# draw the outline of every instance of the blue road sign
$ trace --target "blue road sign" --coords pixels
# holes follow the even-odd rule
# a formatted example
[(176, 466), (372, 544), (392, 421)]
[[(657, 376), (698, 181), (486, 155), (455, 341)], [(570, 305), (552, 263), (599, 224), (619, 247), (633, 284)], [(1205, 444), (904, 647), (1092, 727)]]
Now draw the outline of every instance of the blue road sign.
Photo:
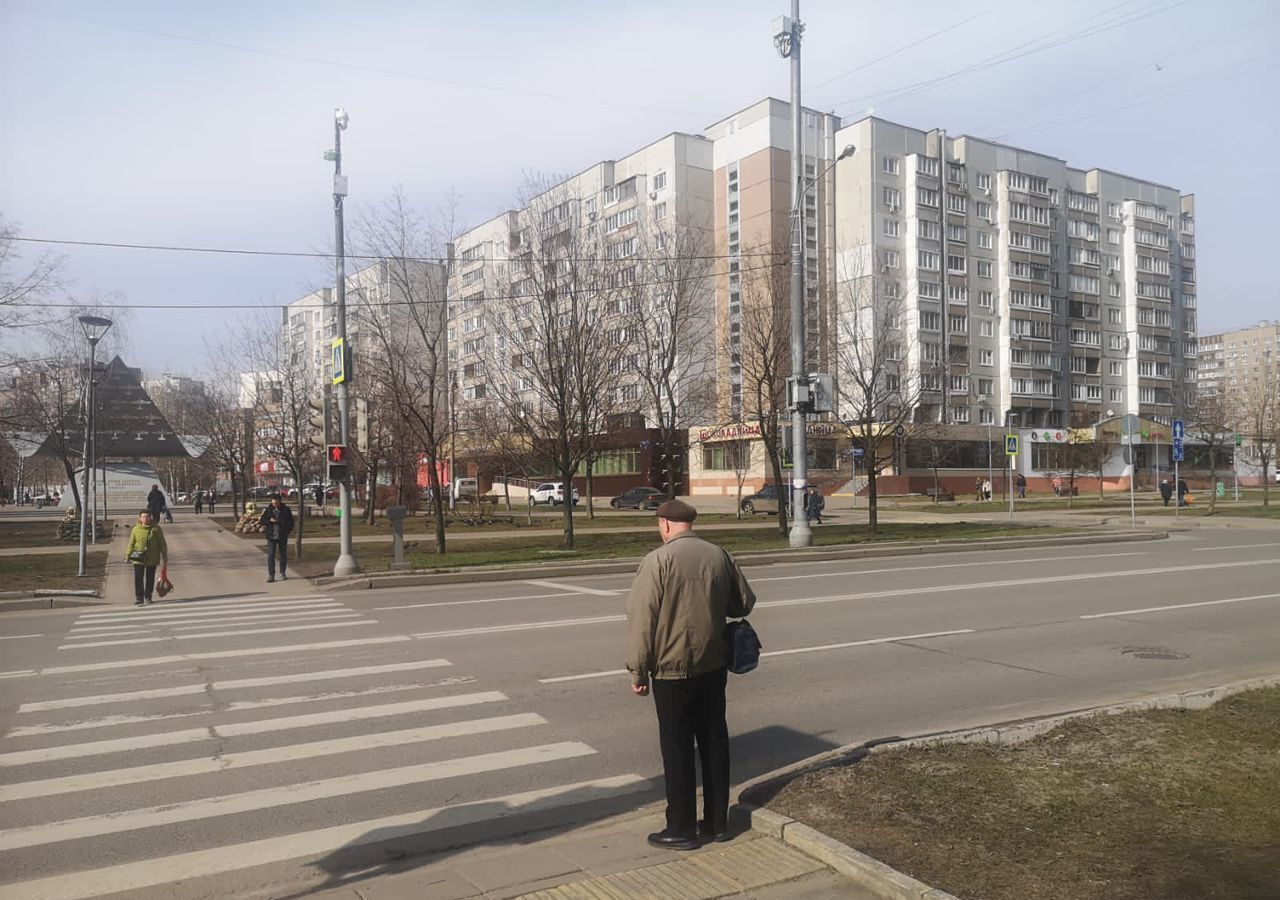
[(1018, 435), (1005, 435), (1005, 441), (1006, 455), (1011, 456), (1016, 456), (1019, 452), (1019, 439)]
[(862, 459), (865, 455), (865, 449), (860, 447), (856, 447), (852, 449), (852, 455), (854, 459)]
[(1172, 436), (1174, 440), (1180, 442), (1184, 439), (1185, 435), (1184, 420), (1178, 419), (1174, 419), (1172, 422)]
[(1174, 462), (1180, 462), (1184, 461), (1184, 449), (1183, 438), (1179, 436), (1174, 436), (1173, 441), (1172, 453)]

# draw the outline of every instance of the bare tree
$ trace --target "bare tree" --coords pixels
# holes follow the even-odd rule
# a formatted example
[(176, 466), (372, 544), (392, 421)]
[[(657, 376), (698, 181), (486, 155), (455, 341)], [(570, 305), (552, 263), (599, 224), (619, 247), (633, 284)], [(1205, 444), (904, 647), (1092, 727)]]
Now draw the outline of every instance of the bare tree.
[(872, 534), (878, 530), (878, 476), (893, 465), (895, 436), (907, 429), (920, 402), (922, 382), (905, 357), (905, 342), (913, 337), (903, 319), (902, 286), (897, 280), (873, 272), (868, 250), (842, 254), (839, 275), (835, 372), (839, 415), (854, 445), (863, 448), (868, 494), (868, 525)]
[(1233, 452), (1236, 429), (1233, 420), (1236, 409), (1217, 391), (1198, 395), (1195, 412), (1195, 422), (1186, 430), (1197, 438), (1203, 448), (1200, 460), (1203, 464), (1203, 455), (1207, 455), (1210, 474), (1209, 501), (1208, 511), (1211, 516), (1216, 509), (1218, 467), (1221, 461)]
[(1249, 438), (1250, 446), (1261, 470), (1264, 507), (1269, 505), (1269, 486), (1268, 467), (1275, 463), (1277, 452), (1280, 448), (1280, 360), (1265, 359), (1260, 374), (1246, 379), (1244, 389), (1234, 395), (1234, 413), (1232, 417)]
[(419, 455), (426, 466), (437, 553), (446, 553), (445, 510), (439, 467), (453, 425), (449, 407), (450, 380), (446, 320), (446, 267), (426, 260), (448, 257), (447, 244), (457, 230), (454, 205), (449, 200), (430, 218), (412, 207), (398, 187), (388, 200), (362, 217), (358, 231), (363, 253), (379, 258), (378, 289), (357, 291), (355, 302), (361, 314), (362, 377), (374, 381), (381, 403), (379, 415), (404, 425), (399, 438), (387, 451), (396, 462), (402, 492), (408, 457)]
[(590, 457), (619, 385), (620, 372), (609, 369), (609, 359), (625, 352), (626, 331), (608, 314), (609, 270), (638, 252), (638, 241), (625, 235), (605, 242), (598, 224), (583, 220), (581, 200), (568, 182), (544, 188), (545, 182), (531, 181), (521, 205), (519, 243), (512, 250), (510, 293), (490, 303), (483, 357), (484, 392), (468, 399), (492, 401), (535, 448), (544, 448), (564, 487), (564, 546), (574, 547), (573, 476)]
[(789, 249), (775, 247), (765, 263), (744, 274), (742, 282), (741, 322), (739, 347), (742, 384), (742, 419), (758, 425), (774, 483), (778, 485), (778, 526), (781, 534), (788, 534), (788, 502), (791, 493), (784, 489), (782, 452), (784, 419), (786, 415), (786, 382), (790, 368)]
[(19, 247), (20, 230), (17, 226), (7, 223), (0, 216), (0, 331), (42, 324), (48, 319), (41, 306), (50, 293), (63, 286), (62, 276), (65, 266), (65, 257), (49, 252), (38, 254), (34, 261), (24, 265)]
[(657, 449), (666, 462), (665, 481), (668, 499), (677, 495), (681, 430), (709, 418), (714, 398), (714, 302), (704, 235), (690, 226), (674, 227), (655, 219), (641, 234), (647, 252), (640, 264), (618, 269), (617, 277), (624, 288), (629, 280), (639, 282), (634, 294), (625, 291), (617, 300), (627, 332), (627, 345), (648, 419), (657, 431)]

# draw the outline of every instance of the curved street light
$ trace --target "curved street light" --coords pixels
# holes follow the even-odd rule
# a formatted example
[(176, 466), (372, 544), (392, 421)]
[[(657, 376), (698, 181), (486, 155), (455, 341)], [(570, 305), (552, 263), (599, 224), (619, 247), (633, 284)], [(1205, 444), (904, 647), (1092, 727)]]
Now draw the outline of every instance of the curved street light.
[[(90, 485), (90, 469), (96, 459), (96, 443), (93, 439), (94, 425), (94, 394), (96, 358), (96, 346), (114, 324), (110, 318), (85, 314), (80, 316), (78, 320), (90, 348), (85, 397), (85, 433), (82, 458), (82, 487), (80, 499), (80, 532), (78, 554), (78, 577), (86, 576), (86, 557), (89, 519), (88, 504)], [(96, 544), (96, 513), (95, 509), (93, 536)]]

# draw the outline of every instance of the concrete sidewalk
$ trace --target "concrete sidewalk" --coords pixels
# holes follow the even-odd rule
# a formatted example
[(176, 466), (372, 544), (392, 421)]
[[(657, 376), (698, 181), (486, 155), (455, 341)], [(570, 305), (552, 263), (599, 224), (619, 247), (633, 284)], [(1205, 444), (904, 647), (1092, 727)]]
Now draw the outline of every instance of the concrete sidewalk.
[[(208, 518), (191, 516), (177, 516), (174, 523), (161, 525), (169, 551), (168, 574), (176, 590), (165, 599), (166, 603), (193, 601), (236, 596), (287, 596), (314, 592), (314, 587), (307, 579), (297, 576), (268, 585), (264, 541), (250, 542), (225, 531)], [(124, 541), (111, 544), (103, 595), (109, 605), (133, 605), (133, 567), (123, 559)]]

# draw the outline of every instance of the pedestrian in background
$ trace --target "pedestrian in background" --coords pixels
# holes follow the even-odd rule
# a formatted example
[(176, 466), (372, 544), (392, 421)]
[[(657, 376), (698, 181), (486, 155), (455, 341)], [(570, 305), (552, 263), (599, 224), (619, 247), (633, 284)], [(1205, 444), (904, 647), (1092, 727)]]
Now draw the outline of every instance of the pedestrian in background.
[(980, 477), (975, 480), (974, 484), (975, 492), (975, 501), (981, 502), (984, 498), (984, 492), (983, 479)]
[(259, 520), (267, 541), (268, 583), (275, 582), (276, 560), (278, 553), (280, 576), (281, 580), (287, 580), (288, 539), (294, 524), (292, 511), (287, 505), (283, 504), (279, 493), (272, 493), (270, 500), (270, 504), (264, 511)]
[(1019, 473), (1017, 476), (1016, 483), (1018, 493), (1018, 497), (1025, 499), (1026, 493), (1027, 479), (1023, 473)]
[(983, 496), (985, 501), (990, 501), (992, 498), (992, 482), (988, 479), (984, 479), (982, 485)]
[(810, 485), (807, 489), (805, 500), (805, 508), (807, 521), (811, 523), (822, 524), (822, 512), (825, 507), (825, 499), (816, 485)]
[(133, 567), (135, 595), (135, 607), (152, 603), (157, 565), (167, 566), (167, 545), (161, 527), (155, 523), (149, 509), (143, 509), (138, 516), (138, 522), (131, 531), (125, 558)]
[(199, 490), (196, 490), (194, 500), (194, 510), (196, 514), (201, 514), (203, 510), (203, 491)]
[(150, 514), (152, 522), (158, 525), (165, 506), (165, 497), (158, 484), (153, 484), (146, 498), (147, 508)]
[(1164, 507), (1168, 506), (1173, 493), (1173, 487), (1168, 478), (1166, 478), (1161, 481), (1159, 488)]
[(209, 490), (208, 497), (208, 510), (210, 515), (215, 515), (216, 488)]
[[(667, 800), (665, 829), (648, 835), (650, 845), (680, 850), (696, 849), (700, 839), (727, 841), (730, 774), (729, 739), (725, 715), (728, 648), (723, 636), (727, 617), (747, 616), (755, 604), (755, 594), (728, 552), (692, 533), (697, 509), (678, 499), (662, 502), (657, 511), (658, 529), (664, 545), (645, 556), (627, 599), (628, 641), (627, 669), (632, 673), (632, 693), (643, 697), (652, 691), (657, 715)], [(696, 791), (695, 746), (701, 766), (703, 790), (703, 820), (696, 820)]]

